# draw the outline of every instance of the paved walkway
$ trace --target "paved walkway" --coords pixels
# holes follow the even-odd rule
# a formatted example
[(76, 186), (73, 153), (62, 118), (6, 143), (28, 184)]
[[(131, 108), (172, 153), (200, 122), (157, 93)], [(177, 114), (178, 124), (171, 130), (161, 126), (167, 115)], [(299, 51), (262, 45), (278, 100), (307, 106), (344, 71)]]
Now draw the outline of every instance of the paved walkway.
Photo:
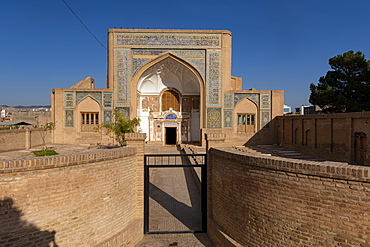
[[(186, 167), (182, 168), (150, 168), (149, 209), (149, 232), (162, 231), (176, 231), (201, 230), (200, 192), (192, 173), (189, 168)], [(183, 234), (151, 234), (145, 235), (144, 239), (135, 247), (156, 246), (213, 246), (208, 238), (206, 234), (195, 234), (185, 233)], [(176, 154), (181, 153), (173, 146), (155, 146), (148, 145), (146, 148), (146, 153), (157, 154)], [(179, 156), (176, 161), (172, 160), (170, 161), (181, 165), (182, 161)]]

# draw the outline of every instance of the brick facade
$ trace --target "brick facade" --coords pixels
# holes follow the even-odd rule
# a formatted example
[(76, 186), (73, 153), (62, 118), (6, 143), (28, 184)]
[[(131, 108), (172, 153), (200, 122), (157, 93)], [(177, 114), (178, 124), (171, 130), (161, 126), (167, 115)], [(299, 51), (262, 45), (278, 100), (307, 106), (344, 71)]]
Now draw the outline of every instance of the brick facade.
[(208, 192), (208, 234), (217, 246), (370, 246), (370, 215), (367, 210), (370, 206), (369, 198), (370, 194), (370, 167), (347, 165), (342, 163), (328, 162), (300, 161), (284, 158), (262, 156), (242, 153), (230, 148), (210, 149), (208, 160), (209, 183)]
[[(0, 152), (12, 151), (15, 150), (28, 149), (42, 145), (43, 145), (43, 141), (40, 132), (45, 131), (42, 129), (16, 129), (12, 130), (0, 130)], [(51, 138), (52, 134), (47, 132), (45, 139), (46, 144), (51, 144)]]
[[(369, 126), (370, 122), (370, 112), (358, 112), (356, 113), (322, 114), (316, 115), (284, 116), (276, 117), (275, 122), (277, 136), (277, 143), (286, 148), (334, 160), (364, 165), (370, 165), (370, 157), (369, 153), (370, 149), (370, 130)], [(362, 143), (360, 148), (356, 143), (356, 134), (362, 134)]]
[(136, 148), (127, 147), (100, 151), (93, 151), (89, 153), (17, 160), (4, 161), (0, 163), (0, 246), (46, 246), (54, 241), (59, 247), (66, 246), (97, 246), (101, 247), (110, 246), (132, 246), (142, 238), (143, 232), (142, 219), (137, 217), (138, 204), (137, 199), (137, 180), (143, 179), (137, 177), (137, 155)]

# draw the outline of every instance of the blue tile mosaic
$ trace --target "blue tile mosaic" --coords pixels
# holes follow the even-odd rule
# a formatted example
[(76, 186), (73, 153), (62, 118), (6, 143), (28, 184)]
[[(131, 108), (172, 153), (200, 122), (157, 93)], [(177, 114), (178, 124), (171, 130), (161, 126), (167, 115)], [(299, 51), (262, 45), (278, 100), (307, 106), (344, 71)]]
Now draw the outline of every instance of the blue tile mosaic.
[(242, 99), (246, 97), (247, 97), (252, 100), (257, 104), (258, 107), (259, 105), (259, 93), (235, 93), (234, 96), (234, 105), (235, 105)]
[(208, 63), (207, 70), (207, 105), (210, 106), (221, 106), (221, 86), (222, 72), (221, 65), (221, 51), (219, 50), (213, 50), (207, 52)]
[(64, 113), (65, 119), (65, 127), (74, 127), (74, 110), (72, 109), (65, 109), (65, 115)]
[(93, 98), (100, 104), (102, 104), (102, 93), (100, 92), (76, 92), (76, 104), (77, 104), (83, 99), (87, 96), (91, 96)]
[(114, 84), (115, 90), (115, 101), (116, 105), (130, 105), (130, 85), (129, 83), (131, 79), (131, 54), (130, 49), (116, 49), (115, 52), (115, 80)]
[(220, 128), (222, 127), (222, 123), (221, 108), (207, 108), (207, 128)]
[(233, 128), (233, 110), (224, 110), (224, 128)]
[(221, 34), (192, 34), (170, 33), (163, 34), (157, 33), (125, 33), (121, 34), (116, 34), (115, 41), (115, 47), (156, 47), (160, 48), (167, 47), (176, 47), (199, 48), (221, 48)]
[(64, 92), (64, 107), (67, 108), (74, 108), (74, 100), (75, 96), (74, 92)]

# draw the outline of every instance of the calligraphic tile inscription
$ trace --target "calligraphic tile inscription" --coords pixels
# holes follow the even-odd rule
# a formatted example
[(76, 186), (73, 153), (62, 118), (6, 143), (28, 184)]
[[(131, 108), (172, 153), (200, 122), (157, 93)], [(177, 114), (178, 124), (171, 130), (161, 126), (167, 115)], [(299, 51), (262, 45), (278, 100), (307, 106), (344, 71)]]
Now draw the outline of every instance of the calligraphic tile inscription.
[(75, 96), (74, 92), (64, 92), (64, 107), (67, 108), (74, 108), (75, 104), (74, 106), (74, 100)]
[(159, 48), (177, 47), (196, 48), (221, 48), (221, 34), (197, 34), (175, 33), (158, 34), (158, 33), (123, 33), (115, 35), (115, 47), (127, 47), (150, 48), (154, 47)]

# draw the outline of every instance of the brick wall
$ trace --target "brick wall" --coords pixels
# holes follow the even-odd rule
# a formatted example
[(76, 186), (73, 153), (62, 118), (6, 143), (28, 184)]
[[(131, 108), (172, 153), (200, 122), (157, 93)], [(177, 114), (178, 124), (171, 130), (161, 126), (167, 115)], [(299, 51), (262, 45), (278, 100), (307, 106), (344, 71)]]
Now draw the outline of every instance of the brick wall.
[(0, 246), (47, 246), (54, 241), (59, 247), (68, 246), (97, 246), (101, 247), (132, 246), (142, 238), (143, 232), (143, 220), (137, 217), (137, 168), (136, 148), (125, 147), (121, 148), (71, 155), (63, 155), (23, 160), (13, 160), (0, 162)]
[(217, 246), (354, 246), (370, 246), (370, 177), (370, 167), (347, 165), (343, 163), (327, 162), (301, 161), (277, 157), (269, 157), (245, 153), (229, 148), (211, 149), (208, 155), (208, 234)]
[[(313, 155), (319, 156), (334, 160), (348, 162), (365, 165), (370, 165), (370, 112), (358, 112), (356, 113), (318, 114), (319, 115), (281, 116), (276, 118), (275, 128), (278, 134), (278, 138), (277, 143), (284, 147)], [(360, 132), (366, 134), (366, 144), (362, 147), (356, 150), (355, 135)], [(358, 153), (363, 151), (363, 155)]]
[[(41, 137), (40, 132), (45, 133), (43, 129), (15, 129), (13, 130), (0, 130), (0, 152), (4, 152), (8, 151), (17, 150), (27, 149), (43, 145), (43, 142)], [(51, 133), (47, 132), (45, 139), (46, 144), (51, 144)]]

